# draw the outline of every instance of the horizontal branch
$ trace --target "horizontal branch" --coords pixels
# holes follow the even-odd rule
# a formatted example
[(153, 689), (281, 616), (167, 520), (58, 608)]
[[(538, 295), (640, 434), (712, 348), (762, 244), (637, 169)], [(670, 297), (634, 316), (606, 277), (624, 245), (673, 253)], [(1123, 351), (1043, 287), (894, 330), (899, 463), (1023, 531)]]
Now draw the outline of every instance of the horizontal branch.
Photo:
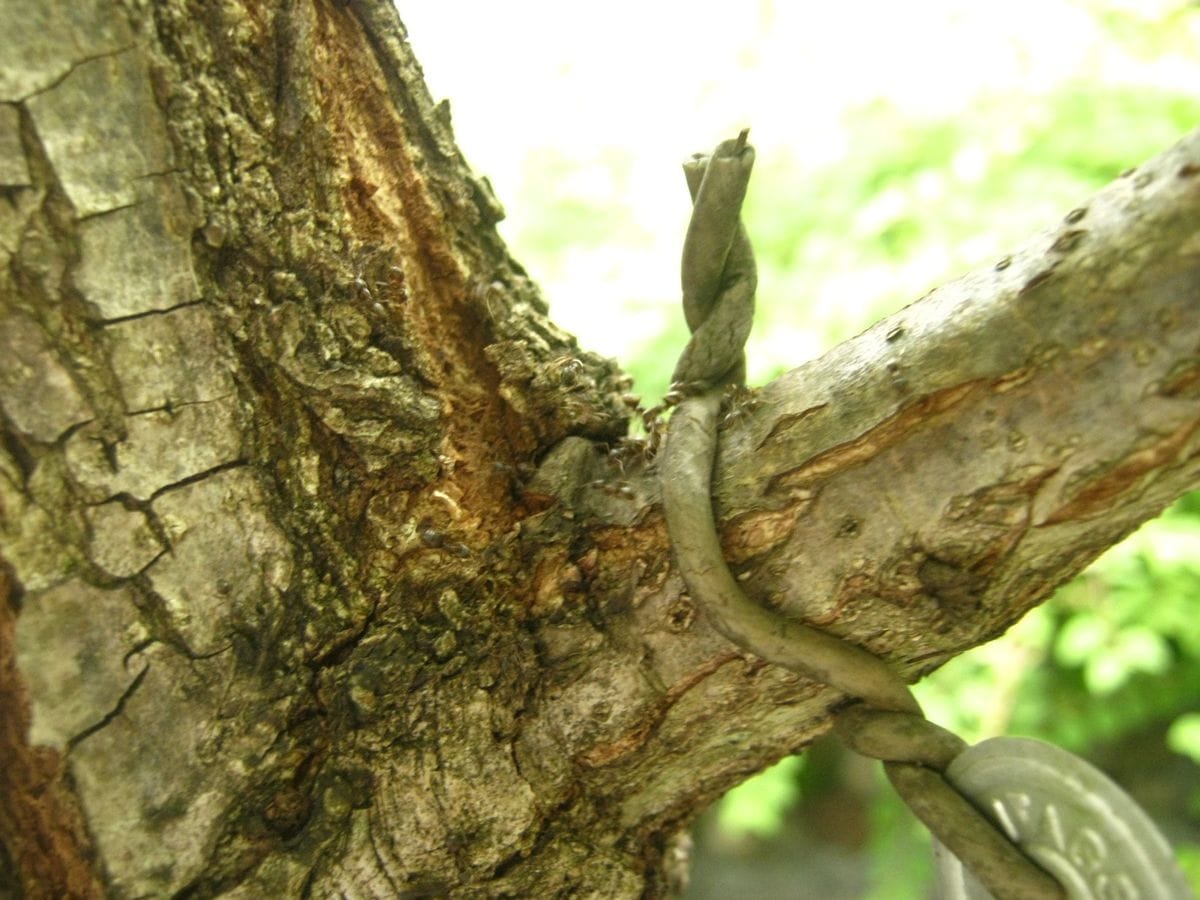
[(1183, 493), (1200, 485), (1200, 406), (1200, 131), (1137, 170), (1132, 170), (1019, 251), (934, 292), (762, 390), (758, 409), (731, 421), (723, 434), (716, 478), (727, 552), (757, 596), (835, 631), (848, 629), (876, 649), (923, 668), (996, 634), (1112, 544)]
[[(914, 678), (1005, 629), (1116, 541), (1200, 482), (1200, 406), (1200, 139), (1200, 132), (1110, 186), (1018, 252), (938, 290), (758, 392), (757, 403), (728, 414), (722, 428), (714, 479), (723, 550), (738, 582), (750, 598), (879, 653)], [(676, 569), (661, 560), (666, 537), (656, 506), (655, 470), (617, 472), (583, 440), (569, 439), (545, 460), (530, 489), (561, 504), (525, 522), (524, 533), (546, 549), (535, 581), (537, 638), (550, 679), (528, 711), (517, 752), (522, 772), (534, 782), (555, 786), (545, 803), (577, 791), (606, 797), (619, 829), (655, 834), (772, 759), (805, 745), (825, 729), (837, 692), (743, 655), (714, 630), (688, 596)], [(581, 610), (582, 591), (603, 615), (603, 630)]]

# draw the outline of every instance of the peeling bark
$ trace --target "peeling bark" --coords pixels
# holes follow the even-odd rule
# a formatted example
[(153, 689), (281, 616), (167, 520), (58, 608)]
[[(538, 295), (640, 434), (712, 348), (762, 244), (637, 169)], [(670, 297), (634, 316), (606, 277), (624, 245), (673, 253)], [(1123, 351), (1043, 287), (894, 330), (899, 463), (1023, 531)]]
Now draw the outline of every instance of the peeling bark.
[[(836, 693), (737, 653), (693, 609), (667, 547), (652, 462), (618, 446), (628, 424), (621, 373), (549, 322), (543, 300), (494, 233), (501, 207), (457, 152), (444, 110), (431, 104), (392, 7), (384, 2), (186, 5), (181, 2), (25, 4), (0, 0), (0, 20), (13, 50), (0, 65), (0, 542), (6, 598), (0, 612), (0, 874), (33, 896), (460, 896), (663, 895), (679, 877), (674, 835), (713, 797), (824, 731)], [(1117, 182), (1017, 254), (938, 291), (768, 387), (724, 424), (715, 483), (728, 558), (753, 596), (869, 647), (915, 676), (1001, 631), (1112, 543), (1199, 482), (1197, 390), (1200, 368), (1200, 134)]]

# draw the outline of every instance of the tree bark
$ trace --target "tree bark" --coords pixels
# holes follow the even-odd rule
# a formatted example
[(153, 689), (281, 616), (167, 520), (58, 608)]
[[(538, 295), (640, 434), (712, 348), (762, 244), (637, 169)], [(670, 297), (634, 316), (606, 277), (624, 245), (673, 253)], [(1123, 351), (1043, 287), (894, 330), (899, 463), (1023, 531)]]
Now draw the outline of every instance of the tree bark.
[[(455, 147), (445, 106), (434, 106), (388, 2), (37, 4), (0, 0), (0, 26), (10, 38), (0, 68), (0, 426), (0, 884), (23, 896), (659, 896), (681, 873), (676, 835), (713, 797), (826, 730), (837, 693), (742, 655), (713, 632), (684, 593), (663, 528), (653, 460), (628, 451), (624, 376), (549, 322), (542, 298), (494, 232), (503, 210)], [(1200, 481), (1200, 133), (1122, 178), (1019, 252), (936, 292), (763, 390), (724, 422), (714, 484), (727, 557), (750, 595), (881, 654), (914, 678), (1003, 630), (1102, 551)]]

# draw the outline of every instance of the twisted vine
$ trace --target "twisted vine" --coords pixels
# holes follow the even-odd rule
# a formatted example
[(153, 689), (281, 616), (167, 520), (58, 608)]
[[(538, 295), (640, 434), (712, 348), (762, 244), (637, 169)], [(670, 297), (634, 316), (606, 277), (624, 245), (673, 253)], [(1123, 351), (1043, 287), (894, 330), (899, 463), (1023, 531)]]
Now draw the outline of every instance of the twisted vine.
[(722, 398), (727, 387), (743, 385), (745, 372), (744, 346), (752, 323), (756, 274), (753, 254), (739, 215), (755, 157), (743, 131), (735, 140), (722, 142), (709, 157), (697, 156), (683, 166), (694, 204), (682, 259), (683, 308), (692, 336), (676, 364), (672, 394), (680, 401), (670, 420), (659, 463), (665, 518), (677, 563), (691, 596), (721, 634), (747, 652), (839, 690), (854, 702), (835, 713), (835, 733), (854, 751), (882, 760), (890, 782), (919, 819), (999, 900), (1065, 897), (1062, 887), (1015, 846), (940, 774), (967, 745), (961, 739), (927, 720), (905, 681), (884, 661), (865, 650), (752, 602), (742, 591), (723, 559), (711, 501), (711, 482)]

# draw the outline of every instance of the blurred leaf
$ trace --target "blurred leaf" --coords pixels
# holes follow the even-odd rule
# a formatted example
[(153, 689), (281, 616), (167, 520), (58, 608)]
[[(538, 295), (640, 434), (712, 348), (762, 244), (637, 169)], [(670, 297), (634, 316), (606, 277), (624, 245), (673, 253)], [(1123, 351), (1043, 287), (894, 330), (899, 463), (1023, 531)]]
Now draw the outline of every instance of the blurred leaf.
[(1060, 664), (1070, 667), (1082, 666), (1099, 652), (1110, 641), (1111, 629), (1103, 619), (1089, 612), (1084, 612), (1072, 616), (1060, 630), (1055, 650), (1056, 658)]
[(1174, 751), (1189, 757), (1200, 766), (1200, 713), (1188, 713), (1177, 718), (1170, 727), (1167, 737), (1168, 746)]
[(869, 860), (871, 885), (863, 900), (926, 900), (933, 874), (931, 843), (928, 833), (893, 791), (887, 788), (880, 795), (880, 799), (872, 809), (872, 836)]
[(768, 838), (776, 834), (782, 826), (786, 812), (798, 797), (798, 775), (803, 764), (803, 756), (789, 756), (725, 794), (718, 807), (717, 820), (721, 831), (732, 837), (751, 835), (762, 838)]
[(1194, 844), (1183, 844), (1178, 847), (1176, 851), (1177, 858), (1188, 882), (1194, 892), (1200, 895), (1200, 845)]
[[(1089, 655), (1078, 661), (1084, 665), (1085, 679), (1090, 691), (1097, 696), (1105, 696), (1126, 683), (1135, 672), (1162, 673), (1169, 667), (1171, 660), (1170, 651), (1162, 636), (1148, 628), (1135, 626), (1109, 633), (1106, 640), (1093, 647)], [(1076, 616), (1068, 625), (1073, 625), (1084, 617)]]

